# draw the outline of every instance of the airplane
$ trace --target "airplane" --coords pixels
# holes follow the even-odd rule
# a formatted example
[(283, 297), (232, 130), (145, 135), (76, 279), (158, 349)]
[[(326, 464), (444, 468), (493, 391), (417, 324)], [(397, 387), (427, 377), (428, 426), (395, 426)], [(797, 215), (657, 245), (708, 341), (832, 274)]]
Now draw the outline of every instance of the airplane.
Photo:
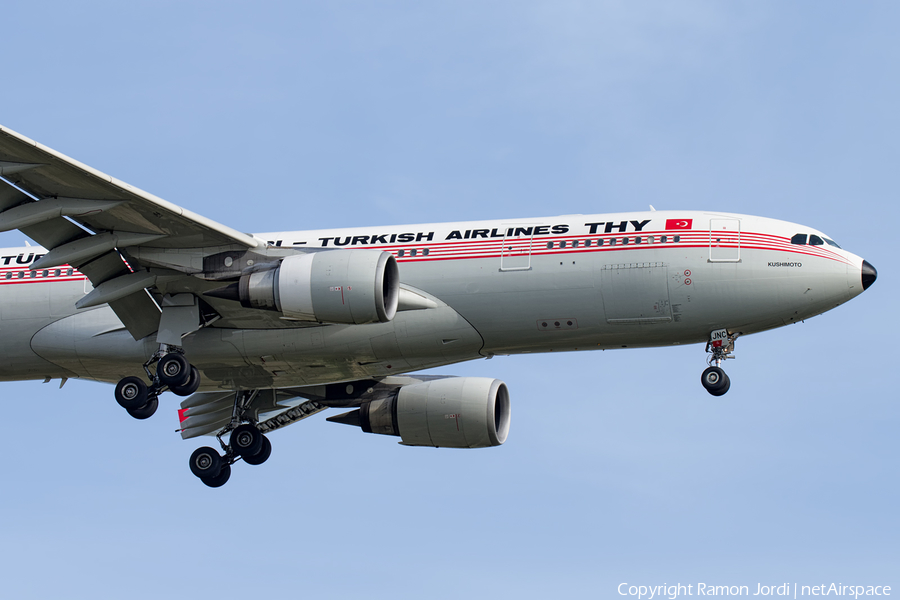
[(237, 460), (253, 465), (263, 464), (273, 451), (267, 434), (330, 408), (346, 410), (326, 420), (358, 427), (364, 432), (396, 436), (407, 446), (478, 448), (503, 445), (510, 429), (510, 396), (506, 383), (492, 378), (434, 376), (418, 371), (497, 355), (706, 344), (707, 364), (700, 382), (713, 397), (725, 394), (732, 385), (721, 364), (732, 357), (738, 337), (802, 321), (843, 304), (874, 284), (876, 268), (815, 228), (774, 219), (715, 211), (671, 210), (248, 234), (210, 220), (111, 177), (6, 128), (0, 126), (0, 232), (17, 229), (40, 245), (0, 249), (0, 381), (77, 378), (115, 384), (114, 399), (136, 420), (152, 417), (165, 390), (184, 398), (178, 411), (181, 437), (215, 436), (220, 448), (200, 447), (189, 458), (190, 471), (209, 487), (223, 486)]

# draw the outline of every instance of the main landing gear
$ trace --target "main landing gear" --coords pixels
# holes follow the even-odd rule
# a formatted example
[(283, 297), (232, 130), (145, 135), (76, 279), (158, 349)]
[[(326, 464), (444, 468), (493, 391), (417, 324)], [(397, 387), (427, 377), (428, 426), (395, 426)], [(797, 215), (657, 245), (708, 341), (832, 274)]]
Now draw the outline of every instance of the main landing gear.
[(720, 366), (724, 360), (735, 358), (733, 354), (736, 339), (742, 334), (738, 333), (729, 334), (727, 330), (722, 329), (711, 332), (710, 339), (707, 343), (706, 350), (710, 355), (707, 360), (709, 367), (702, 372), (701, 382), (705, 389), (713, 396), (723, 396), (730, 388), (730, 378)]
[[(240, 458), (247, 464), (258, 465), (263, 463), (271, 456), (272, 446), (268, 439), (253, 422), (245, 422), (245, 415), (254, 395), (253, 391), (240, 391), (235, 393), (235, 402), (232, 420), (217, 436), (223, 451), (222, 455), (212, 447), (201, 447), (193, 452), (189, 461), (190, 470), (206, 485), (213, 488), (223, 486), (230, 478), (232, 465)], [(223, 441), (224, 436), (230, 433), (229, 444)]]
[[(159, 351), (143, 365), (150, 382), (149, 386), (142, 378), (132, 376), (121, 379), (115, 389), (115, 400), (135, 419), (147, 419), (157, 411), (159, 394), (168, 390), (180, 396), (192, 395), (200, 386), (200, 372), (188, 362), (181, 348), (162, 344)], [(156, 362), (156, 369), (151, 368)]]

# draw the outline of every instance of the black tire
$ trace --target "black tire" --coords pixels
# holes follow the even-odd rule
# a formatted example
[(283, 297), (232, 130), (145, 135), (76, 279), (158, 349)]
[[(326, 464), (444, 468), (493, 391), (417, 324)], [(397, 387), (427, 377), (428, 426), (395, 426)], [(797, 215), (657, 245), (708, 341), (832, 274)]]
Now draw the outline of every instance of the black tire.
[(151, 417), (157, 411), (158, 405), (158, 398), (154, 396), (150, 398), (144, 406), (136, 409), (126, 409), (129, 415), (136, 419), (142, 420)]
[(157, 375), (161, 383), (169, 387), (186, 385), (191, 375), (191, 367), (187, 360), (182, 354), (176, 353), (168, 353), (157, 363)]
[(186, 384), (182, 385), (170, 385), (169, 388), (172, 392), (179, 396), (188, 396), (196, 392), (199, 387), (201, 381), (199, 372), (197, 368), (191, 365), (190, 370), (190, 375)]
[(222, 458), (215, 449), (208, 447), (201, 447), (194, 451), (190, 458), (190, 468), (193, 474), (202, 479), (213, 479), (218, 475), (223, 467), (223, 463)]
[(726, 393), (730, 387), (730, 380), (724, 370), (719, 367), (709, 367), (703, 371), (701, 378), (701, 382), (704, 387), (711, 395), (720, 396)]
[(223, 464), (218, 475), (214, 477), (202, 477), (200, 478), (203, 483), (209, 487), (214, 488), (220, 487), (228, 481), (231, 475), (231, 466), (227, 464)]
[(710, 391), (711, 394), (715, 396), (721, 396), (728, 392), (730, 388), (730, 379), (727, 374), (723, 374), (723, 381), (719, 388), (714, 391)]
[(128, 410), (141, 408), (149, 402), (148, 387), (142, 379), (133, 376), (124, 378), (116, 385), (115, 392), (115, 397), (118, 404)]
[(263, 445), (259, 453), (251, 456), (243, 456), (244, 462), (251, 465), (259, 465), (265, 462), (270, 457), (272, 450), (271, 441), (263, 434)]
[(230, 439), (230, 445), (235, 454), (242, 457), (247, 456), (253, 456), (259, 454), (262, 449), (264, 442), (264, 436), (255, 426), (248, 424), (239, 425), (231, 434)]

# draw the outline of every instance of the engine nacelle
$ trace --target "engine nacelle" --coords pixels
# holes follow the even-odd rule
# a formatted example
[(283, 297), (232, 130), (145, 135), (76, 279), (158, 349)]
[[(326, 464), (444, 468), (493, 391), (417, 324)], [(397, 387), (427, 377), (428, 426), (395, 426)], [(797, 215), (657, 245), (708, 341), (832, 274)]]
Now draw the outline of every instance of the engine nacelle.
[(357, 324), (391, 321), (396, 313), (399, 297), (399, 270), (395, 258), (390, 253), (376, 250), (358, 250), (354, 249), (317, 252), (287, 256), (276, 268), (246, 274), (240, 278), (237, 288), (238, 299), (244, 307), (276, 311), (295, 319), (330, 323)]
[[(358, 425), (366, 432), (400, 436), (404, 445), (461, 448), (478, 448), (496, 446), (504, 443), (509, 432), (511, 410), (508, 389), (503, 382), (495, 379), (472, 377), (454, 377), (402, 386), (394, 397), (364, 403), (358, 411)], [(349, 422), (335, 417), (337, 422)]]

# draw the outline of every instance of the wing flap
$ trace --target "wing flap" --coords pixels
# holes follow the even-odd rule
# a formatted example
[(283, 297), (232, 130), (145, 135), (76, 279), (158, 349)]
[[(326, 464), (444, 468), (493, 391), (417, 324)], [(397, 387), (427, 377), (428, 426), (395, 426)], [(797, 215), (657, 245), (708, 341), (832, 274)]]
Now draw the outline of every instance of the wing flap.
[(157, 304), (146, 290), (141, 290), (126, 297), (109, 302), (109, 305), (135, 340), (139, 340), (157, 331), (159, 327), (161, 312)]

